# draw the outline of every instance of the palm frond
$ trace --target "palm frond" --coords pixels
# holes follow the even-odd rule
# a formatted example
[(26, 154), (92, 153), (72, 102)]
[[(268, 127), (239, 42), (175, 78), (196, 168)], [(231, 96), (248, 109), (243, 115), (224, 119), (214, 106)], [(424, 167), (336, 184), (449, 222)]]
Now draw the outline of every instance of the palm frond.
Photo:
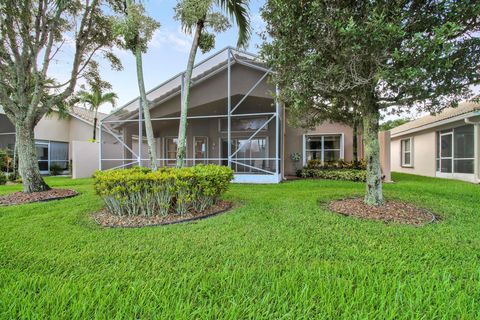
[(238, 28), (238, 32), (237, 47), (245, 47), (247, 46), (251, 36), (251, 27), (248, 0), (217, 0), (217, 5), (223, 9), (230, 17), (232, 21), (236, 24)]

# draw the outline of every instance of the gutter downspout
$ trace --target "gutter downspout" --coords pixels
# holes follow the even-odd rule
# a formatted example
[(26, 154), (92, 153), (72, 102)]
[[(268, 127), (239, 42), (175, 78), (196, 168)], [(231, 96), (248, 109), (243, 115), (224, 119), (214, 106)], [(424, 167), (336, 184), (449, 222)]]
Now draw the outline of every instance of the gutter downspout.
[[(470, 124), (474, 126), (474, 155), (475, 161), (474, 159), (475, 171), (475, 178), (477, 181), (477, 183), (480, 183), (480, 119), (476, 120), (472, 120), (472, 117), (468, 117), (470, 118), (465, 118), (464, 121), (466, 124)], [(476, 111), (473, 117), (480, 116), (480, 111)]]

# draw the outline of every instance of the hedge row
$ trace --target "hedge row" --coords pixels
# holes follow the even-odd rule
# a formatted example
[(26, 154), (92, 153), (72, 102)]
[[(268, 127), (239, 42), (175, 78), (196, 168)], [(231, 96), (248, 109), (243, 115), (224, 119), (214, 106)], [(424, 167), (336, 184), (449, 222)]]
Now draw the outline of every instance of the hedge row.
[(351, 162), (341, 160), (337, 161), (327, 161), (322, 163), (322, 161), (320, 160), (308, 160), (306, 168), (309, 169), (349, 169), (366, 170), (366, 163), (364, 160), (358, 161), (349, 161)]
[(366, 170), (350, 169), (338, 169), (340, 170), (333, 169), (313, 169), (303, 168), (305, 169), (299, 170), (298, 175), (303, 178), (314, 178), (334, 180), (338, 180), (360, 182), (366, 182)]
[(101, 196), (110, 212), (117, 215), (127, 215), (131, 216), (140, 215), (150, 216), (155, 215), (167, 215), (174, 212), (180, 215), (184, 215), (192, 209), (200, 212), (217, 202), (222, 194), (226, 191), (233, 176), (233, 170), (224, 166), (210, 165), (200, 165), (189, 168), (163, 168), (156, 172), (152, 172), (148, 169), (139, 168), (105, 171), (97, 171), (94, 175), (94, 188), (97, 195)]

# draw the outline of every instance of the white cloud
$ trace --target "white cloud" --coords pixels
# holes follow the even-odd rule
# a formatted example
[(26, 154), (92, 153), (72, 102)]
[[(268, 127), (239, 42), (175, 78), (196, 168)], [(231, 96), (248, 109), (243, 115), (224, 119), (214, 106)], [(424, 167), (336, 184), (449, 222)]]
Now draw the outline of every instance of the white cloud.
[(154, 48), (159, 48), (166, 47), (175, 49), (177, 51), (184, 53), (188, 53), (190, 49), (192, 40), (191, 36), (186, 34), (179, 29), (175, 31), (168, 29), (160, 29), (156, 31), (150, 44)]

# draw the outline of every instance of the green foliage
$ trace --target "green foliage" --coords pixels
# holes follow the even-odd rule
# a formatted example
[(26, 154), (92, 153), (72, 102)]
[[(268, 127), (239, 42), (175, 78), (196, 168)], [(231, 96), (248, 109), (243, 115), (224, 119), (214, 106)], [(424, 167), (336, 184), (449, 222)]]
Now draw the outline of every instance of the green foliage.
[(336, 119), (346, 112), (346, 107), (353, 107), (364, 115), (371, 108), (382, 109), (390, 107), (394, 113), (415, 108), (430, 112), (437, 111), (449, 106), (456, 106), (458, 102), (472, 95), (471, 86), (480, 83), (480, 19), (480, 2), (466, 1), (340, 1), (332, 3), (319, 0), (307, 1), (269, 0), (263, 9), (262, 15), (267, 23), (268, 36), (261, 51), (271, 66), (275, 68), (274, 81), (282, 88), (281, 99), (287, 103), (293, 115), (302, 119), (313, 118), (320, 122), (326, 119)]
[(473, 96), (472, 87), (480, 83), (480, 1), (443, 1), (411, 0), (389, 1), (380, 0), (366, 1), (327, 1), (319, 0), (303, 1), (277, 0), (267, 2), (261, 15), (268, 24), (262, 54), (274, 70), (272, 81), (282, 89), (278, 98), (288, 106), (290, 122), (299, 125), (313, 126), (327, 120), (349, 122), (360, 117), (363, 121), (364, 153), (369, 163), (365, 202), (369, 205), (383, 205), (381, 182), (380, 153), (378, 138), (380, 111), (389, 108), (389, 113), (398, 114), (415, 109), (419, 111), (435, 112), (447, 107), (457, 107), (458, 102)]
[(380, 131), (387, 131), (399, 126), (407, 123), (410, 122), (410, 119), (402, 118), (399, 119), (391, 120), (386, 121), (381, 124), (380, 125)]
[[(90, 215), (103, 207), (101, 199), (94, 194), (91, 179), (71, 179), (63, 177), (46, 177), (48, 184), (55, 188), (66, 188), (78, 191), (80, 196), (58, 201), (0, 208), (0, 256), (2, 265), (0, 275), (0, 319), (260, 319), (479, 319), (480, 283), (479, 265), (480, 225), (478, 202), (479, 185), (456, 181), (393, 173), (395, 183), (383, 185), (387, 197), (423, 207), (442, 216), (441, 222), (422, 227), (417, 227), (357, 219), (334, 214), (319, 204), (343, 198), (360, 196), (365, 186), (360, 183), (326, 180), (299, 180), (273, 185), (232, 184), (224, 198), (240, 204), (229, 213), (193, 223), (135, 229), (105, 229), (96, 225)], [(21, 190), (21, 186), (0, 186), (0, 195)]]
[(299, 162), (301, 160), (301, 156), (300, 153), (296, 152), (295, 152), (291, 154), (290, 157), (293, 162)]
[(323, 162), (320, 160), (309, 160), (306, 167), (297, 171), (297, 176), (304, 178), (314, 178), (334, 180), (338, 180), (360, 182), (366, 182), (366, 163), (364, 160), (360, 161), (353, 161), (349, 162), (341, 160), (339, 161)]
[(202, 53), (206, 53), (213, 49), (215, 46), (215, 35), (211, 33), (206, 32), (202, 32), (199, 38), (199, 48), (201, 49)]
[(155, 172), (145, 168), (138, 168), (96, 172), (94, 176), (94, 187), (97, 194), (102, 197), (109, 211), (115, 214), (132, 216), (139, 215), (167, 215), (174, 209), (177, 214), (184, 215), (191, 209), (202, 211), (214, 204), (227, 189), (230, 182), (233, 178), (233, 171), (227, 167), (212, 165), (199, 165), (191, 168), (163, 168)]
[(63, 169), (56, 163), (51, 163), (50, 168), (50, 175), (55, 176), (60, 175), (63, 171)]
[(148, 50), (148, 42), (151, 40), (156, 29), (160, 28), (160, 23), (146, 14), (144, 6), (140, 3), (134, 3), (133, 0), (127, 0), (127, 4), (122, 15), (116, 18), (112, 18), (114, 34), (122, 39), (120, 43), (122, 47), (135, 53), (137, 49), (144, 53)]
[(7, 172), (9, 172), (13, 170), (13, 151), (9, 149), (0, 149), (0, 171)]
[(350, 181), (357, 182), (366, 182), (366, 170), (352, 169), (313, 169), (305, 168), (298, 171), (298, 176), (304, 178), (312, 178), (332, 180)]
[(7, 176), (4, 172), (0, 171), (0, 185), (5, 185), (7, 181)]
[[(248, 9), (248, 2), (244, 0), (179, 0), (175, 8), (175, 19), (181, 22), (184, 29), (187, 33), (192, 33), (192, 31), (200, 25), (205, 29), (205, 35), (201, 34), (199, 46), (203, 53), (210, 51), (215, 45), (215, 33), (225, 32), (231, 26), (229, 19), (223, 13), (230, 17), (230, 21), (234, 21), (238, 26), (238, 35), (237, 46), (242, 47), (246, 46), (249, 40), (251, 35), (249, 14)], [(220, 8), (222, 12), (215, 10)]]
[(366, 168), (366, 163), (364, 160), (358, 161), (352, 161), (348, 162), (343, 160), (322, 162), (321, 160), (308, 160), (306, 168), (309, 169), (358, 169), (365, 170)]

